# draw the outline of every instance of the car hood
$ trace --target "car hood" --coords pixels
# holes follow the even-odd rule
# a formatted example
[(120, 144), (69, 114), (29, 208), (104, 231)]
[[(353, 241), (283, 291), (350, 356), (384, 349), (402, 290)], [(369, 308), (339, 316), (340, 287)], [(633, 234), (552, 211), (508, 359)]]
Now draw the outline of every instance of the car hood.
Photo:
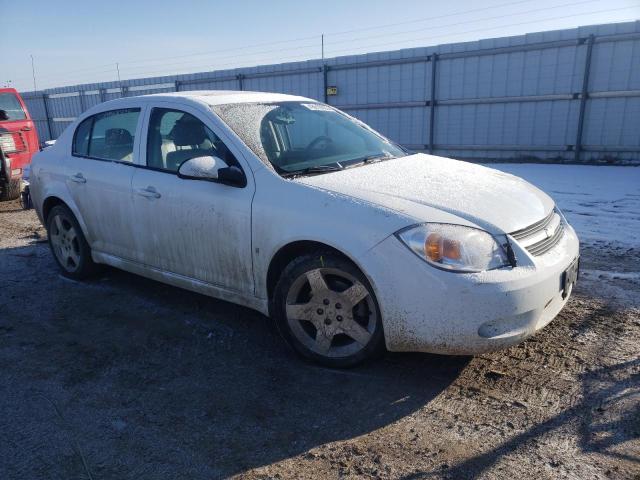
[(426, 154), (416, 154), (404, 157), (319, 175), (296, 178), (297, 182), (349, 196), (407, 214), (418, 221), (442, 221), (432, 218), (432, 208), (454, 215), (493, 233), (503, 232), (508, 233), (524, 228), (544, 218), (554, 206), (553, 200), (542, 191), (518, 177), (479, 165)]

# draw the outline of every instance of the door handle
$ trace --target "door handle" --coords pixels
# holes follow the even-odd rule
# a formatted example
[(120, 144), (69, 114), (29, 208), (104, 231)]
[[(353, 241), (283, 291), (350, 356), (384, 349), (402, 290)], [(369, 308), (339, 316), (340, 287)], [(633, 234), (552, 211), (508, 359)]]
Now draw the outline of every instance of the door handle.
[(156, 198), (156, 199), (161, 197), (160, 193), (156, 191), (154, 187), (149, 186), (145, 189), (137, 189), (136, 193), (141, 196), (148, 198)]
[(32, 129), (31, 127), (27, 126), (24, 127), (20, 129), (23, 131), (31, 131)]
[(70, 180), (76, 183), (86, 183), (86, 179), (83, 177), (82, 173), (78, 173), (70, 177)]

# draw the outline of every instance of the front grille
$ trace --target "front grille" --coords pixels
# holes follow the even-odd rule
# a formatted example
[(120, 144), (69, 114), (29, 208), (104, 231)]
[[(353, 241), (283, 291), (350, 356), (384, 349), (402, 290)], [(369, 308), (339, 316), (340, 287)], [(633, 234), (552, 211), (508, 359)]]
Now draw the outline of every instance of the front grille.
[(551, 250), (561, 239), (564, 233), (564, 227), (562, 219), (558, 212), (554, 209), (547, 217), (529, 226), (510, 234), (518, 243), (530, 253), (535, 256), (539, 256), (544, 254)]

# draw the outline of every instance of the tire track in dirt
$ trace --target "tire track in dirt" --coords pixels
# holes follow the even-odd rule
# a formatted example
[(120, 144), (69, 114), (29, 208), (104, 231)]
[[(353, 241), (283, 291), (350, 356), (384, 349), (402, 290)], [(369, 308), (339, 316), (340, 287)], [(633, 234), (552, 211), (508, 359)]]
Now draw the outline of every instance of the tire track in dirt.
[[(510, 349), (473, 358), (394, 353), (368, 366), (338, 372), (303, 364), (284, 348), (264, 317), (245, 309), (109, 269), (91, 282), (69, 282), (58, 275), (35, 214), (0, 203), (0, 412), (0, 478), (87, 478), (82, 462), (70, 440), (77, 439), (94, 478), (280, 478), (499, 479), (614, 478), (639, 480), (640, 465), (640, 310), (634, 300), (640, 290), (614, 300), (605, 296), (610, 279), (582, 279), (564, 311), (547, 327), (524, 343)], [(587, 268), (640, 271), (636, 261), (625, 251), (604, 245), (584, 248), (583, 261)], [(66, 429), (40, 394), (58, 404), (70, 427)]]

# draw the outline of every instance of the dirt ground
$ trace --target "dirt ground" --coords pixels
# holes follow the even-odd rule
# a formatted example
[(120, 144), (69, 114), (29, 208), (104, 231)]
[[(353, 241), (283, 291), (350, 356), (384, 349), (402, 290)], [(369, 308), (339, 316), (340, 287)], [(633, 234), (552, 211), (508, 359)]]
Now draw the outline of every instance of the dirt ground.
[(284, 478), (505, 479), (640, 479), (640, 249), (598, 244), (583, 248), (583, 274), (574, 295), (559, 317), (535, 337), (507, 351), (476, 357), (449, 357), (421, 354), (391, 354), (371, 364), (347, 371), (334, 371), (303, 363), (285, 347), (267, 318), (253, 311), (110, 269), (91, 282), (79, 283), (63, 279), (58, 273), (34, 212), (20, 211), (17, 203), (0, 204), (0, 479), (208, 479), (234, 476), (251, 479)]

